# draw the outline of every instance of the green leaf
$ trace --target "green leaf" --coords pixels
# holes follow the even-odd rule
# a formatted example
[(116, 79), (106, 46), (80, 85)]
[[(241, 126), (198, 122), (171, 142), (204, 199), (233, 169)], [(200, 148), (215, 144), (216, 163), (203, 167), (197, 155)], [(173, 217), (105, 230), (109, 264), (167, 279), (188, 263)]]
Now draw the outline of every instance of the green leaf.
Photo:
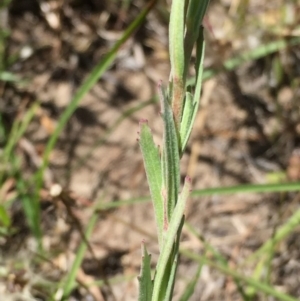
[(201, 0), (203, 1), (195, 0), (190, 0), (188, 6), (186, 18), (186, 24), (185, 47), (185, 55), (186, 65), (189, 63), (194, 45), (199, 35), (199, 30), (201, 27), (202, 22), (209, 3), (209, 0)]
[(85, 239), (81, 240), (81, 242), (77, 249), (75, 258), (70, 269), (66, 275), (66, 279), (62, 289), (63, 291), (63, 296), (61, 300), (67, 300), (72, 291), (76, 286), (76, 277), (79, 269), (83, 261), (88, 245), (87, 243), (91, 236), (98, 220), (98, 215), (97, 208), (95, 208), (92, 215), (89, 220), (85, 230), (84, 233)]
[(184, 146), (186, 146), (189, 137), (194, 108), (193, 103), (193, 96), (190, 92), (186, 92), (186, 95), (185, 100), (183, 113), (180, 127), (181, 149), (181, 155), (184, 151), (183, 145)]
[(256, 290), (266, 294), (272, 296), (277, 300), (288, 301), (299, 301), (299, 298), (294, 297), (275, 289), (275, 288), (253, 278), (243, 275), (236, 271), (231, 269), (228, 267), (214, 262), (203, 256), (198, 255), (190, 251), (185, 249), (181, 249), (181, 253), (185, 256), (197, 262), (202, 263), (202, 262), (211, 267), (218, 270), (224, 274), (232, 277), (233, 278), (245, 283), (255, 288)]
[(152, 295), (153, 286), (153, 282), (151, 278), (151, 255), (149, 255), (146, 249), (144, 242), (142, 242), (142, 263), (140, 276), (138, 277), (139, 283), (139, 296), (138, 300), (141, 301), (151, 301)]
[(162, 110), (163, 123), (163, 154), (162, 158), (163, 188), (163, 195), (167, 197), (165, 201), (167, 205), (163, 207), (168, 211), (166, 215), (170, 221), (179, 193), (180, 177), (179, 165), (180, 163), (179, 154), (179, 146), (177, 133), (173, 116), (173, 113), (168, 100), (168, 97), (160, 85), (160, 98)]
[(43, 160), (42, 164), (39, 169), (36, 173), (34, 179), (36, 183), (36, 192), (34, 198), (35, 198), (34, 202), (37, 203), (39, 202), (39, 195), (43, 182), (43, 176), (49, 162), (50, 155), (55, 146), (58, 139), (72, 115), (85, 95), (87, 94), (98, 81), (101, 77), (108, 69), (111, 66), (115, 59), (119, 50), (124, 44), (136, 31), (143, 23), (146, 17), (156, 3), (155, 1), (151, 1), (139, 14), (127, 28), (124, 32), (121, 37), (107, 53), (99, 63), (95, 66), (86, 79), (81, 85), (78, 89), (73, 98), (69, 104), (61, 115), (59, 119), (58, 124), (54, 131), (50, 137), (46, 145), (43, 156)]
[(154, 208), (157, 227), (158, 237), (160, 247), (162, 246), (162, 242), (163, 224), (164, 215), (163, 200), (161, 192), (162, 188), (162, 178), (161, 165), (159, 153), (158, 149), (154, 143), (151, 131), (148, 125), (146, 120), (140, 120), (140, 136), (139, 143), (143, 157), (146, 173), (151, 195)]
[[(200, 101), (200, 97), (202, 84), (203, 69), (203, 65), (205, 45), (203, 34), (203, 29), (202, 27), (197, 41), (197, 45), (196, 52), (197, 50), (196, 58), (197, 56), (196, 64), (195, 69), (196, 67), (196, 76), (195, 91), (193, 99), (193, 110), (192, 117), (191, 117), (188, 129), (186, 131), (185, 138), (182, 142), (181, 150), (183, 151), (185, 148), (191, 133), (195, 119), (197, 114)], [(185, 126), (187, 125), (182, 125)]]
[(38, 108), (40, 106), (38, 102), (35, 102), (26, 112), (22, 118), (23, 119), (17, 120), (15, 121), (7, 143), (5, 146), (4, 151), (4, 159), (8, 161), (10, 157), (13, 153), (13, 150), (15, 146), (22, 137), (28, 128), (30, 123), (34, 117)]
[(26, 220), (32, 232), (36, 238), (40, 249), (42, 248), (42, 230), (40, 226), (40, 211), (37, 203), (34, 202), (32, 196), (27, 193), (26, 194), (26, 189), (28, 186), (28, 182), (25, 182), (23, 178), (19, 178), (17, 182), (17, 188), (21, 198), (22, 202), (23, 209), (26, 217)]
[(178, 265), (179, 255), (179, 247), (180, 237), (183, 225), (184, 225), (184, 217), (183, 217), (179, 228), (177, 231), (177, 235), (175, 243), (173, 248), (173, 252), (172, 256), (170, 256), (171, 263), (171, 267), (170, 272), (167, 276), (165, 272), (164, 278), (169, 278), (165, 280), (169, 281), (168, 282), (164, 298), (164, 301), (171, 301), (175, 283), (175, 279)]
[[(294, 229), (300, 225), (300, 209), (298, 209), (298, 210), (294, 212), (292, 216), (281, 226), (277, 229), (273, 236), (269, 239), (257, 250), (247, 258), (247, 261), (249, 261), (262, 256), (265, 253), (269, 253), (274, 247), (277, 244), (284, 239), (290, 234), (291, 234)], [(290, 183), (290, 185), (291, 185), (295, 183)]]
[(3, 226), (8, 227), (10, 226), (11, 222), (11, 220), (4, 206), (2, 205), (0, 205), (0, 222)]
[(204, 264), (200, 263), (196, 272), (194, 276), (190, 282), (187, 285), (184, 291), (179, 300), (180, 301), (186, 301), (190, 300), (191, 296), (193, 295), (196, 285), (201, 274), (202, 269), (203, 265)]
[(203, 28), (202, 26), (197, 40), (196, 49), (196, 66), (195, 64), (196, 74), (195, 92), (194, 95), (194, 104), (199, 103), (202, 85), (203, 69), (203, 65), (205, 49), (205, 42), (203, 32)]
[[(167, 265), (170, 259), (174, 247), (176, 236), (178, 240), (178, 230), (179, 232), (182, 225), (183, 218), (186, 202), (190, 192), (191, 186), (191, 179), (188, 177), (186, 177), (184, 186), (177, 203), (172, 216), (167, 233), (166, 237), (166, 241), (164, 243), (163, 248), (160, 255), (157, 266), (157, 272), (154, 281), (153, 294), (152, 301), (160, 301), (160, 292), (163, 288), (162, 287), (162, 283), (164, 283), (164, 277)], [(170, 275), (165, 275), (168, 277)]]
[(0, 74), (0, 81), (9, 82), (19, 82), (22, 80), (19, 77), (14, 74), (10, 72), (5, 71), (1, 71)]
[[(244, 193), (268, 193), (285, 192), (300, 191), (300, 182), (294, 182), (292, 183), (268, 184), (252, 184), (240, 185), (224, 187), (220, 187), (208, 188), (199, 190), (195, 190), (191, 193), (191, 197), (197, 197), (215, 195), (222, 195)], [(150, 201), (150, 197), (144, 196), (145, 197), (134, 198), (125, 200), (121, 200), (106, 204), (102, 204), (101, 210), (108, 210), (113, 208), (117, 208), (123, 206), (129, 205), (146, 202)]]

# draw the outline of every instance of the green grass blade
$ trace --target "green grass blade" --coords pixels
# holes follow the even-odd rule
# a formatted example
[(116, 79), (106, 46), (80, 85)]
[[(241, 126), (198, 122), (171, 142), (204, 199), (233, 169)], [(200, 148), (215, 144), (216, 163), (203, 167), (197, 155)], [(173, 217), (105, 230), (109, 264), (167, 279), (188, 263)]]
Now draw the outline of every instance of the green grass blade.
[(279, 291), (270, 286), (260, 282), (250, 277), (247, 277), (233, 270), (228, 267), (213, 262), (202, 256), (200, 256), (190, 251), (185, 249), (180, 249), (181, 253), (185, 256), (199, 263), (203, 262), (211, 267), (216, 269), (223, 273), (224, 274), (230, 276), (255, 288), (256, 290), (266, 294), (270, 296), (272, 296), (279, 300), (286, 301), (299, 301), (298, 299), (289, 295)]
[(12, 1), (13, 0), (2, 0), (2, 2), (0, 4), (0, 9), (2, 9), (8, 7), (9, 5)]
[[(263, 275), (265, 267), (265, 258), (262, 258), (258, 263), (256, 266), (252, 275), (252, 278), (256, 280), (262, 281), (261, 276)], [(254, 287), (250, 286), (248, 286), (245, 290), (248, 298), (249, 300), (253, 300), (253, 299), (257, 293), (257, 291)]]
[(173, 292), (175, 283), (175, 279), (178, 266), (179, 254), (179, 250), (180, 238), (182, 230), (182, 228), (184, 224), (184, 219), (183, 217), (179, 228), (177, 232), (177, 235), (175, 243), (173, 249), (173, 253), (171, 257), (170, 255), (170, 261), (171, 267), (169, 275), (166, 277), (167, 287), (165, 294), (165, 296), (164, 301), (171, 301), (172, 299)]
[(193, 191), (192, 194), (193, 197), (208, 195), (221, 194), (226, 194), (249, 193), (270, 193), (288, 191), (299, 191), (300, 189), (300, 182), (292, 182), (294, 183), (269, 184), (265, 184), (241, 185), (226, 187), (211, 188), (200, 190)]
[(4, 143), (4, 140), (5, 142), (7, 136), (6, 131), (3, 120), (3, 115), (0, 111), (0, 143)]
[(174, 246), (175, 238), (177, 237), (178, 231), (182, 225), (182, 221), (184, 213), (186, 202), (190, 192), (191, 186), (191, 182), (190, 178), (186, 177), (185, 184), (179, 198), (173, 213), (169, 226), (166, 237), (166, 241), (164, 243), (163, 248), (160, 255), (157, 266), (158, 267), (157, 272), (155, 276), (154, 282), (153, 293), (152, 301), (161, 301), (159, 297), (160, 297), (160, 292), (162, 289), (162, 284), (164, 280), (164, 276), (167, 265), (170, 259), (171, 254)]
[(143, 120), (144, 121), (140, 121), (140, 136), (139, 143), (143, 157), (144, 164), (153, 204), (154, 208), (157, 227), (158, 237), (160, 248), (162, 247), (162, 239), (164, 216), (163, 198), (161, 193), (162, 189), (162, 175), (160, 157), (158, 147), (155, 145), (150, 128), (148, 126), (147, 121)]
[(4, 150), (4, 155), (7, 161), (13, 152), (13, 149), (18, 141), (23, 136), (29, 125), (35, 115), (36, 111), (39, 106), (40, 105), (36, 102), (27, 110), (25, 114), (20, 121), (15, 121), (15, 122), (7, 143)]
[[(228, 262), (225, 257), (223, 257), (221, 253), (217, 250), (210, 244), (203, 238), (205, 237), (200, 236), (192, 226), (188, 223), (185, 224), (187, 230), (191, 232), (192, 234), (198, 238), (198, 240), (202, 242), (206, 252), (206, 254), (210, 252), (219, 263), (221, 265), (228, 267)], [(249, 299), (239, 280), (239, 279), (234, 278), (234, 281), (236, 285), (239, 292), (245, 301)]]
[(1, 204), (2, 200), (0, 200), (0, 225), (1, 225), (7, 228), (11, 225), (11, 219), (8, 213), (7, 212), (6, 208)]
[(248, 257), (247, 261), (251, 260), (263, 255), (263, 253), (267, 253), (271, 251), (277, 243), (278, 243), (289, 235), (296, 227), (300, 225), (300, 209), (299, 209), (288, 219), (286, 223), (279, 228), (275, 233), (274, 236), (267, 241), (254, 253)]
[[(241, 193), (239, 194), (250, 193), (268, 193), (285, 192), (300, 191), (300, 182), (294, 182), (292, 183), (270, 184), (253, 184), (241, 185), (225, 187), (218, 187), (192, 191), (191, 193), (191, 197), (195, 197), (217, 195), (236, 194)], [(112, 203), (102, 204), (100, 210), (108, 210), (113, 208), (147, 202), (151, 200), (149, 196), (145, 196), (143, 197), (116, 201)]]
[(22, 80), (19, 77), (10, 72), (5, 71), (1, 71), (3, 72), (0, 72), (0, 81), (7, 82), (19, 82)]
[(73, 263), (71, 269), (67, 275), (67, 278), (64, 284), (63, 291), (63, 300), (67, 299), (67, 298), (75, 287), (77, 273), (79, 269), (84, 258), (85, 253), (88, 247), (86, 243), (90, 237), (97, 221), (98, 217), (97, 211), (95, 210), (91, 218), (90, 219), (85, 232), (85, 240), (82, 240), (79, 246)]
[(221, 253), (220, 253), (210, 244), (201, 236), (199, 235), (192, 225), (187, 222), (185, 224), (185, 228), (191, 233), (200, 241), (202, 242), (205, 249), (206, 253), (210, 252), (219, 263), (223, 265), (227, 266), (228, 264), (227, 260), (223, 257)]
[[(16, 176), (17, 180), (17, 188), (22, 204), (28, 225), (38, 242), (40, 249), (41, 247), (41, 241), (42, 231), (40, 227), (40, 214), (39, 203), (35, 203), (32, 195), (27, 192), (28, 188), (28, 183), (24, 181), (23, 177), (20, 171), (20, 167), (17, 161), (14, 150), (15, 146), (26, 131), (35, 114), (39, 104), (36, 102), (27, 110), (23, 117), (19, 120), (15, 120), (3, 152), (3, 158), (5, 162), (10, 164), (10, 172)], [(2, 182), (4, 177), (4, 173), (0, 173), (0, 183)]]
[(16, 186), (19, 194), (20, 200), (21, 198), (23, 208), (26, 218), (26, 220), (28, 224), (31, 231), (37, 240), (39, 250), (42, 250), (42, 244), (41, 240), (42, 236), (42, 231), (40, 225), (40, 212), (39, 203), (34, 202), (32, 196), (32, 195), (27, 193), (28, 187), (28, 183), (25, 182), (21, 175), (20, 175), (17, 180)]
[(195, 0), (190, 0), (188, 6), (186, 20), (186, 24), (185, 47), (185, 59), (186, 65), (189, 63), (194, 45), (199, 35), (199, 30), (201, 26), (203, 18), (207, 9), (209, 2), (209, 0), (201, 0), (203, 1)]
[(149, 3), (149, 4), (136, 18), (128, 27), (120, 39), (105, 56), (101, 62), (95, 67), (87, 78), (78, 90), (74, 97), (68, 106), (62, 114), (60, 118), (57, 126), (50, 138), (46, 146), (44, 153), (43, 159), (43, 163), (36, 176), (37, 186), (38, 187), (37, 191), (39, 191), (43, 181), (43, 177), (44, 171), (48, 164), (50, 154), (54, 147), (56, 143), (58, 138), (71, 116), (74, 112), (82, 99), (95, 84), (104, 73), (111, 65), (115, 58), (119, 49), (137, 29), (142, 23), (147, 15), (155, 4), (157, 2), (154, 0)]
[(121, 116), (117, 118), (113, 124), (106, 130), (103, 136), (96, 140), (95, 144), (82, 156), (79, 159), (74, 167), (69, 170), (67, 176), (69, 176), (78, 169), (80, 168), (86, 163), (87, 159), (91, 158), (93, 156), (93, 152), (95, 151), (97, 147), (99, 147), (105, 143), (109, 137), (122, 123), (125, 120), (137, 112), (144, 108), (157, 102), (157, 97), (153, 97), (147, 101), (138, 104), (131, 108), (130, 108), (123, 112)]
[(94, 68), (90, 74), (84, 82), (80, 87), (74, 97), (71, 101), (69, 105), (62, 114), (59, 120), (58, 124), (50, 138), (45, 148), (42, 164), (41, 166), (35, 175), (35, 179), (34, 180), (36, 185), (35, 194), (32, 202), (35, 208), (39, 207), (39, 193), (42, 186), (44, 173), (45, 170), (48, 165), (50, 154), (53, 149), (54, 148), (59, 136), (63, 130), (66, 124), (82, 99), (95, 84), (104, 73), (111, 65), (116, 56), (119, 49), (142, 23), (149, 12), (155, 4), (157, 0), (152, 0), (149, 4), (137, 17), (128, 27), (120, 39), (112, 48), (98, 65)]
[[(271, 42), (267, 44), (262, 45), (250, 51), (247, 51), (233, 58), (226, 60), (223, 65), (223, 68), (215, 69), (208, 69), (204, 70), (203, 75), (203, 80), (207, 80), (215, 76), (219, 73), (225, 69), (229, 71), (235, 69), (245, 63), (250, 61), (259, 59), (286, 48), (289, 47), (295, 46), (300, 44), (300, 37), (294, 37), (289, 39), (279, 39), (281, 40)], [(195, 85), (196, 78), (192, 77), (187, 81), (187, 85)]]
[(202, 269), (203, 265), (204, 264), (200, 263), (196, 272), (193, 278), (192, 279), (187, 285), (184, 291), (179, 300), (180, 301), (186, 301), (190, 300), (190, 299), (193, 294), (197, 283), (201, 274)]

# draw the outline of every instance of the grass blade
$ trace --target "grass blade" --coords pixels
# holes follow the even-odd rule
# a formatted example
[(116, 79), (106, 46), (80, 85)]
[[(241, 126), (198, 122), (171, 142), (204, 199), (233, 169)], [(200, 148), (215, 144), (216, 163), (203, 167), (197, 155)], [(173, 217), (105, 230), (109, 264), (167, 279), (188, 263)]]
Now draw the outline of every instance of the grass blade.
[(230, 276), (239, 280), (255, 288), (256, 290), (266, 294), (274, 297), (279, 300), (286, 301), (299, 301), (298, 299), (277, 290), (272, 287), (254, 279), (250, 277), (247, 277), (233, 270), (228, 267), (215, 263), (209, 260), (203, 256), (200, 256), (190, 251), (185, 249), (181, 249), (181, 253), (187, 257), (199, 263), (203, 262), (208, 265), (218, 270), (224, 274)]
[(162, 241), (163, 225), (164, 217), (163, 198), (161, 193), (162, 189), (162, 175), (160, 158), (158, 149), (154, 143), (152, 136), (151, 130), (148, 126), (147, 121), (143, 120), (144, 121), (140, 121), (140, 137), (139, 142), (141, 150), (143, 156), (144, 164), (153, 204), (154, 208), (157, 227), (158, 237), (160, 247), (162, 247)]
[(175, 243), (173, 249), (173, 253), (171, 257), (170, 255), (170, 262), (171, 266), (169, 275), (166, 277), (167, 287), (165, 294), (165, 296), (164, 301), (168, 301), (172, 300), (172, 297), (175, 283), (175, 279), (178, 266), (179, 254), (179, 247), (180, 239), (182, 228), (184, 224), (184, 218), (183, 216), (181, 223), (177, 232), (177, 235)]
[(66, 282), (64, 283), (63, 292), (63, 300), (67, 298), (75, 287), (76, 278), (78, 270), (80, 267), (84, 257), (86, 251), (88, 246), (87, 246), (86, 242), (90, 237), (97, 221), (98, 217), (97, 211), (95, 210), (91, 218), (90, 219), (85, 232), (85, 240), (82, 240), (79, 246), (72, 266), (70, 271), (68, 272)]
[(196, 272), (194, 276), (190, 282), (189, 282), (179, 300), (180, 301), (188, 301), (191, 297), (193, 294), (197, 283), (201, 274), (203, 264), (201, 263), (200, 263)]
[(93, 145), (84, 155), (79, 158), (74, 167), (69, 170), (68, 169), (67, 177), (78, 169), (82, 167), (86, 162), (87, 160), (93, 156), (93, 152), (95, 151), (97, 147), (99, 147), (104, 144), (112, 133), (121, 125), (124, 120), (126, 120), (135, 113), (144, 108), (157, 102), (157, 97), (153, 97), (147, 101), (138, 104), (124, 111), (121, 116), (116, 119), (111, 126), (107, 129), (103, 135), (103, 136), (96, 140), (96, 141)]
[(27, 191), (28, 183), (26, 183), (22, 177), (22, 175), (20, 175), (18, 179), (16, 184), (20, 199), (22, 200), (22, 204), (23, 208), (26, 218), (26, 220), (33, 234), (37, 240), (39, 250), (43, 249), (42, 248), (42, 231), (40, 225), (40, 212), (39, 203), (33, 202), (32, 195), (28, 194)]
[[(245, 63), (250, 61), (259, 59), (286, 48), (289, 47), (295, 46), (300, 44), (300, 37), (295, 37), (288, 39), (282, 39), (265, 44), (250, 51), (247, 51), (237, 56), (238, 57), (231, 58), (225, 61), (222, 68), (216, 69), (211, 68), (204, 70), (203, 75), (203, 80), (207, 80), (215, 76), (219, 73), (224, 70), (223, 68), (228, 71), (233, 70)], [(196, 78), (194, 77), (188, 79), (187, 82), (188, 85), (195, 85)]]
[[(219, 187), (196, 190), (191, 192), (191, 197), (195, 197), (216, 195), (220, 195), (244, 193), (268, 193), (285, 192), (300, 191), (300, 182), (291, 182), (293, 183), (269, 184), (254, 184), (240, 185), (225, 187)], [(136, 198), (124, 200), (114, 201), (116, 202), (101, 205), (100, 210), (107, 210), (112, 208), (116, 208), (122, 206), (132, 205), (138, 203), (142, 203), (150, 201), (149, 195), (144, 197)]]
[(4, 156), (6, 160), (9, 160), (9, 156), (13, 153), (13, 149), (21, 137), (23, 136), (29, 125), (29, 124), (35, 115), (36, 111), (39, 106), (40, 105), (36, 102), (27, 110), (25, 114), (20, 121), (15, 121), (10, 135), (7, 143), (4, 150)]
[(98, 65), (94, 68), (90, 74), (78, 90), (74, 97), (59, 119), (59, 123), (51, 136), (46, 146), (44, 153), (43, 159), (43, 163), (36, 176), (37, 186), (37, 191), (39, 191), (42, 185), (44, 171), (48, 164), (50, 154), (54, 147), (56, 143), (58, 138), (71, 116), (74, 112), (82, 99), (95, 84), (104, 73), (111, 65), (116, 57), (117, 53), (120, 48), (137, 29), (142, 23), (147, 15), (156, 3), (156, 0), (152, 0), (147, 6), (136, 18), (128, 27), (120, 39), (112, 48)]
[(288, 219), (286, 223), (279, 228), (275, 233), (274, 236), (264, 243), (254, 254), (250, 255), (246, 261), (248, 261), (258, 257), (262, 255), (263, 253), (272, 251), (275, 245), (288, 236), (296, 227), (300, 225), (300, 209), (299, 209)]
[(11, 224), (11, 219), (8, 213), (7, 212), (6, 208), (1, 204), (2, 200), (0, 200), (0, 225), (5, 226), (3, 227), (8, 228)]

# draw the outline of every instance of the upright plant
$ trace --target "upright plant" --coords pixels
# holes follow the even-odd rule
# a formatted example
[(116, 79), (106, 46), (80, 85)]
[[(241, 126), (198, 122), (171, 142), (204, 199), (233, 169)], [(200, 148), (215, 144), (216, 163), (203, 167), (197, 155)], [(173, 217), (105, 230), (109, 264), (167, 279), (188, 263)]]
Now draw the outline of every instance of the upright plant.
[[(154, 276), (151, 276), (150, 257), (143, 242), (143, 254), (141, 272), (139, 279), (140, 283), (139, 301), (167, 301), (172, 299), (179, 254), (179, 244), (182, 227), (184, 223), (184, 211), (187, 198), (191, 189), (191, 179), (187, 176), (180, 194), (180, 160), (187, 144), (193, 126), (199, 103), (202, 81), (204, 49), (205, 45), (203, 35), (202, 21), (208, 5), (209, 0), (172, 0), (169, 28), (169, 47), (171, 67), (169, 86), (165, 90), (160, 82), (159, 87), (159, 95), (161, 104), (163, 125), (163, 143), (161, 151), (155, 144), (147, 120), (140, 120), (140, 135), (139, 142), (141, 149), (155, 214), (160, 253)], [(189, 66), (194, 45), (196, 49), (195, 69), (196, 73), (196, 81), (194, 89), (186, 85)]]

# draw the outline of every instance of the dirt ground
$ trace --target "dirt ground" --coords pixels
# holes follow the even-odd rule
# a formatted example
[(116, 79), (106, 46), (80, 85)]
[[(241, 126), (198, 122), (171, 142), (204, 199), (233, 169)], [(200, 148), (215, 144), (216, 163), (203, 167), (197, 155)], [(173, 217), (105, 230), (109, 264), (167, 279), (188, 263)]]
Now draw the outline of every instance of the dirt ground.
[[(125, 43), (111, 67), (84, 98), (65, 128), (51, 156), (41, 200), (42, 212), (43, 243), (51, 261), (36, 266), (31, 263), (35, 255), (31, 251), (34, 243), (20, 209), (20, 200), (14, 203), (12, 210), (17, 230), (14, 236), (1, 241), (2, 259), (0, 264), (14, 274), (14, 261), (28, 262), (17, 279), (0, 283), (0, 295), (10, 287), (6, 300), (46, 300), (47, 294), (36, 284), (42, 281), (59, 281), (72, 260), (82, 238), (78, 229), (86, 225), (91, 215), (91, 205), (96, 202), (108, 203), (149, 195), (141, 156), (137, 142), (138, 120), (147, 118), (159, 145), (161, 134), (160, 108), (153, 99), (159, 79), (167, 85), (169, 72), (168, 51), (168, 14), (166, 1), (159, 1), (137, 33)], [(299, 148), (300, 144), (300, 46), (294, 46), (242, 65), (233, 71), (222, 71), (221, 62), (272, 41), (297, 35), (297, 23), (300, 7), (296, 2), (285, 4), (281, 1), (266, 3), (254, 0), (244, 1), (211, 1), (206, 28), (207, 45), (206, 68), (212, 67), (219, 71), (218, 75), (204, 82), (201, 107), (191, 139), (182, 161), (182, 176), (192, 176), (194, 189), (252, 183), (267, 183), (282, 174), (290, 181), (300, 180)], [(35, 101), (39, 101), (41, 106), (25, 135), (18, 144), (17, 151), (22, 159), (25, 174), (30, 175), (38, 166), (47, 141), (52, 133), (63, 110), (67, 107), (79, 85), (96, 64), (118, 39), (123, 31), (145, 5), (147, 1), (135, 0), (127, 7), (119, 1), (74, 0), (60, 1), (15, 0), (2, 13), (3, 26), (9, 30), (5, 53), (12, 60), (8, 70), (20, 78), (21, 82), (0, 82), (0, 110), (9, 129), (16, 117), (24, 112)], [(101, 212), (90, 242), (90, 247), (77, 278), (84, 283), (116, 277), (122, 277), (115, 283), (88, 290), (80, 288), (68, 300), (136, 300), (138, 285), (136, 278), (140, 265), (140, 244), (144, 238), (155, 262), (158, 253), (152, 205), (146, 202)], [(189, 201), (187, 219), (205, 238), (227, 258), (233, 267), (258, 248), (299, 207), (299, 195), (295, 193), (276, 194), (243, 194), (194, 198)], [(300, 298), (299, 229), (279, 246), (272, 262), (272, 282), (276, 288)], [(242, 300), (232, 280), (205, 265), (192, 300)], [(188, 281), (196, 271), (198, 265), (183, 257), (178, 273), (175, 300), (180, 296)], [(73, 218), (59, 200), (55, 203), (49, 196), (52, 188), (60, 185), (66, 196), (72, 203)], [(200, 254), (204, 247), (188, 230), (183, 229), (182, 245)], [(286, 22), (280, 15), (285, 5), (295, 16), (293, 23)], [(128, 111), (139, 106), (144, 106), (129, 116)]]

